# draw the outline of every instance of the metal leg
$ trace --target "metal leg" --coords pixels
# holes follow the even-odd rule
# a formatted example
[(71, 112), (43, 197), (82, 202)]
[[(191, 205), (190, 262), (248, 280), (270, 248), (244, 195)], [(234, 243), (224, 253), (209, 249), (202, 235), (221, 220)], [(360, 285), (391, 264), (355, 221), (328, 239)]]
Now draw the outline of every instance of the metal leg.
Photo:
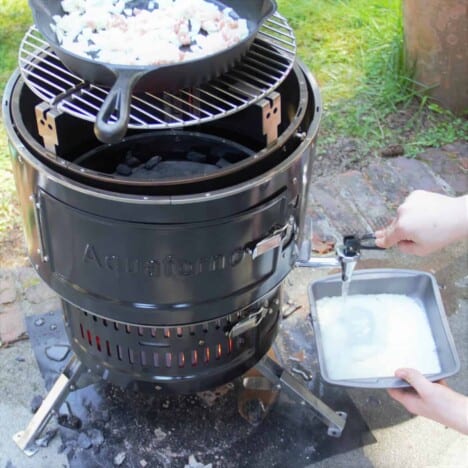
[(50, 391), (33, 417), (25, 430), (19, 432), (13, 436), (13, 439), (20, 449), (28, 456), (32, 456), (37, 450), (32, 444), (48, 423), (52, 415), (60, 409), (60, 407), (71, 391), (73, 386), (82, 373), (84, 369), (83, 365), (76, 356), (73, 356), (62, 373), (58, 378)]
[(284, 390), (290, 396), (311, 408), (315, 413), (318, 418), (328, 426), (328, 435), (335, 437), (340, 437), (345, 426), (347, 415), (343, 412), (335, 412), (322, 401), (313, 395), (307, 387), (267, 355), (257, 363), (256, 368), (270, 381), (279, 389)]

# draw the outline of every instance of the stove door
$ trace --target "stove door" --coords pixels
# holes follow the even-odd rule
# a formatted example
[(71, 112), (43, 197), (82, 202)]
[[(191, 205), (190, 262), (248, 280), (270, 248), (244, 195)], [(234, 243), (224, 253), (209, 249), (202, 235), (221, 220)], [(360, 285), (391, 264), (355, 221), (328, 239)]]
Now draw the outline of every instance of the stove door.
[[(236, 215), (210, 221), (169, 224), (129, 222), (100, 216), (74, 208), (42, 191), (40, 197), (40, 224), (47, 263), (42, 265), (41, 272), (46, 274), (48, 284), (65, 299), (81, 308), (115, 320), (121, 320), (129, 323), (175, 325), (216, 318), (250, 304), (278, 285), (290, 270), (292, 263), (292, 241), (282, 249), (289, 217), (286, 194), (282, 193), (254, 208)], [(158, 220), (158, 206), (149, 206), (153, 219)]]

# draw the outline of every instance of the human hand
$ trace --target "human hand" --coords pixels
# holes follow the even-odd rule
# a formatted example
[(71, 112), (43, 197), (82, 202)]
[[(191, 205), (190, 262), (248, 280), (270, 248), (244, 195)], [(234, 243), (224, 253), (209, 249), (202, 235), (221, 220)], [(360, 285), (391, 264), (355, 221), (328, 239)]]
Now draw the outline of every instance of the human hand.
[(468, 237), (468, 196), (458, 197), (453, 197), (421, 190), (416, 190), (411, 193), (397, 211), (397, 215), (393, 222), (386, 228), (375, 232), (377, 246), (385, 248), (397, 245), (403, 253), (413, 254), (422, 256), (429, 254), (446, 246), (455, 241)]
[(412, 389), (389, 389), (388, 392), (392, 398), (399, 402), (410, 412), (433, 420), (468, 435), (468, 397), (462, 395), (450, 389), (444, 381), (434, 383), (425, 378), (419, 371), (412, 369), (399, 369), (395, 372), (395, 376), (406, 381), (411, 385)]

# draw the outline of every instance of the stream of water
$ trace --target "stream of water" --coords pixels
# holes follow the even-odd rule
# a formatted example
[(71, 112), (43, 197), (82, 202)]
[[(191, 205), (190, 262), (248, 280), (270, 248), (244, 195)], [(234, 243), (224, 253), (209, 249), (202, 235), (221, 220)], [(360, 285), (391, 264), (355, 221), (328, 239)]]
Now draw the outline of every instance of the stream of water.
[(346, 280), (348, 281), (342, 281), (341, 294), (342, 295), (343, 307), (344, 309), (346, 306), (346, 301), (348, 296), (351, 279)]

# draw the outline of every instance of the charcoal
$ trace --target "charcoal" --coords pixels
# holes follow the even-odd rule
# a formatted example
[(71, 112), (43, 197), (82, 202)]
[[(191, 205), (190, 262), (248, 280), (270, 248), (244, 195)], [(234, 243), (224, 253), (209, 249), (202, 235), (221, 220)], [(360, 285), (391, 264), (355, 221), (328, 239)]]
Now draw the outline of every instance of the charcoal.
[(128, 151), (125, 157), (125, 164), (130, 167), (132, 168), (140, 165), (141, 163), (140, 159), (139, 159), (133, 155), (131, 151)]
[(40, 447), (48, 447), (50, 441), (54, 438), (57, 433), (57, 429), (53, 429), (46, 432), (44, 436), (35, 440), (35, 444)]
[(221, 158), (216, 162), (216, 166), (220, 168), (222, 168), (227, 167), (232, 165), (232, 163), (231, 163), (225, 159)]
[(126, 454), (125, 452), (121, 452), (115, 456), (113, 460), (114, 465), (117, 466), (121, 466), (125, 460), (126, 456)]
[(58, 417), (58, 424), (66, 428), (76, 430), (80, 429), (82, 425), (82, 421), (77, 417), (73, 415), (64, 414), (60, 414)]
[(155, 167), (162, 161), (162, 157), (160, 156), (154, 156), (148, 160), (144, 165), (145, 169), (150, 170), (151, 170)]
[(45, 319), (39, 318), (38, 319), (34, 321), (34, 323), (36, 326), (40, 326), (44, 325), (45, 321), (43, 320)]
[(244, 407), (244, 411), (247, 416), (249, 423), (255, 426), (261, 423), (264, 418), (266, 414), (266, 410), (263, 402), (257, 399), (254, 399), (246, 401)]
[(43, 401), (43, 397), (40, 395), (35, 395), (32, 399), (30, 405), (31, 411), (32, 413), (36, 413)]
[(80, 433), (77, 440), (77, 444), (80, 448), (87, 449), (91, 448), (93, 444), (91, 440), (86, 433)]
[(95, 447), (99, 447), (103, 444), (104, 440), (104, 438), (103, 434), (100, 430), (93, 428), (88, 431), (88, 435), (90, 438), (93, 446)]
[(132, 173), (132, 169), (128, 166), (125, 164), (119, 164), (116, 168), (116, 173), (123, 176), (130, 176)]

